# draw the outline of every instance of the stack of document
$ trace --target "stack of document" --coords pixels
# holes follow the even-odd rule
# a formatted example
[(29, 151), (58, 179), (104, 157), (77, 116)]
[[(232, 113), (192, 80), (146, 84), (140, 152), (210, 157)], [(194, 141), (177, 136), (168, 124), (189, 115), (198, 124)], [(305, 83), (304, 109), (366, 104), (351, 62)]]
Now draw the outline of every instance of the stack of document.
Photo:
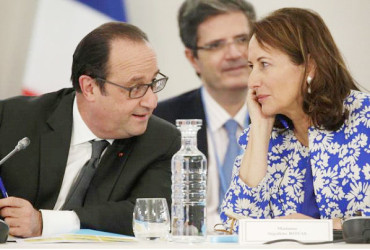
[(16, 239), (16, 243), (38, 243), (36, 244), (45, 243), (84, 243), (103, 242), (107, 243), (108, 242), (134, 242), (138, 240), (135, 237), (118, 234), (110, 233), (106, 232), (87, 229), (82, 229), (75, 232), (47, 237), (37, 237), (22, 239)]

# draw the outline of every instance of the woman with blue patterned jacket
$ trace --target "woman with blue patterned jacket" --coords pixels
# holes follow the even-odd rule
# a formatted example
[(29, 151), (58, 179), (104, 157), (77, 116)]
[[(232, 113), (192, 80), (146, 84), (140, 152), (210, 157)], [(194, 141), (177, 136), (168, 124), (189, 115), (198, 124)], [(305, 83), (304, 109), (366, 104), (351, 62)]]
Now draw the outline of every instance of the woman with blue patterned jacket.
[(369, 210), (370, 203), (370, 94), (359, 92), (327, 27), (319, 15), (309, 10), (294, 8), (285, 8), (276, 11), (257, 23), (249, 44), (249, 53), (248, 57), (250, 70), (247, 102), (251, 120), (251, 126), (243, 132), (239, 140), (240, 145), (245, 149), (244, 154), (236, 159), (233, 174), (233, 180), (223, 202), (221, 217), (226, 227), (231, 228), (231, 218), (324, 218), (333, 219), (335, 229), (341, 228), (340, 218), (353, 215), (358, 211)]

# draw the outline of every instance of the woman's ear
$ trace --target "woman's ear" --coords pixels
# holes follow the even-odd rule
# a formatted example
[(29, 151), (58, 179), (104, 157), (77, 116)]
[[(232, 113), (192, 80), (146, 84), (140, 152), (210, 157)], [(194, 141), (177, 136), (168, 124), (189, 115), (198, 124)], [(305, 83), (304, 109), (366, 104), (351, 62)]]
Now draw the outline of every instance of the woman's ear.
[(316, 70), (316, 63), (314, 59), (310, 56), (310, 53), (308, 56), (307, 71), (306, 73), (308, 78), (309, 76), (312, 80), (315, 76)]

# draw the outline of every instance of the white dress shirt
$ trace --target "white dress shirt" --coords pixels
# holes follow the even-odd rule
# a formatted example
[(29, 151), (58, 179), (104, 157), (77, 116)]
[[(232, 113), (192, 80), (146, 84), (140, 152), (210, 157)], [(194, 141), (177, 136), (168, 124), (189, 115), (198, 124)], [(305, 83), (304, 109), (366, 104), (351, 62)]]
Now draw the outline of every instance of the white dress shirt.
[[(213, 232), (214, 225), (221, 222), (218, 210), (219, 204), (219, 187), (220, 183), (219, 178), (219, 173), (216, 160), (216, 153), (221, 165), (222, 165), (226, 152), (228, 144), (228, 138), (226, 130), (223, 126), (226, 121), (232, 118), (238, 123), (237, 135), (237, 139), (244, 129), (247, 112), (247, 108), (244, 104), (235, 117), (231, 117), (224, 108), (220, 106), (203, 87), (202, 90), (202, 95), (205, 107), (207, 124), (208, 162), (207, 191), (207, 232)], [(214, 140), (215, 146), (213, 143)]]
[[(73, 106), (73, 120), (71, 142), (64, 176), (60, 192), (53, 210), (41, 210), (43, 222), (43, 229), (42, 236), (47, 236), (75, 231), (80, 229), (80, 221), (77, 215), (74, 211), (59, 211), (65, 202), (67, 196), (72, 185), (76, 179), (85, 163), (91, 158), (92, 151), (92, 147), (89, 141), (97, 139), (99, 140), (86, 125), (81, 116), (77, 107), (76, 97)], [(110, 144), (114, 140), (107, 140)]]

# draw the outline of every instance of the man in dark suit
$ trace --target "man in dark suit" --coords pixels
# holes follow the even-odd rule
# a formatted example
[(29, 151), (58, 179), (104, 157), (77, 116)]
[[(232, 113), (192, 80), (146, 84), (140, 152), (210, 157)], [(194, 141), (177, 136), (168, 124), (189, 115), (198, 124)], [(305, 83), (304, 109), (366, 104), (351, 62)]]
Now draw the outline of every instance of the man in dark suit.
[[(180, 134), (174, 126), (164, 120), (150, 115), (157, 104), (157, 97), (155, 93), (163, 89), (167, 80), (166, 76), (159, 72), (155, 55), (144, 32), (132, 25), (118, 22), (111, 22), (103, 25), (90, 32), (78, 45), (73, 56), (72, 77), (73, 89), (66, 89), (36, 97), (16, 97), (0, 102), (0, 155), (3, 157), (14, 148), (20, 138), (27, 136), (31, 141), (30, 146), (7, 161), (1, 168), (1, 175), (8, 193), (12, 197), (0, 199), (0, 214), (10, 228), (10, 235), (25, 237), (63, 233), (82, 228), (87, 228), (132, 235), (132, 215), (136, 197), (165, 197), (170, 205), (171, 187), (171, 157), (180, 148)], [(98, 140), (107, 140), (110, 144), (103, 152), (100, 162), (87, 186), (87, 190), (81, 197), (81, 205), (74, 204), (71, 208), (63, 208), (73, 189), (83, 166), (92, 156), (92, 144)]]
[[(180, 9), (178, 15), (178, 21), (181, 39), (185, 47), (185, 55), (194, 68), (202, 83), (202, 87), (170, 99), (160, 102), (154, 113), (172, 123), (177, 119), (203, 119), (203, 125), (198, 134), (198, 148), (208, 157), (207, 206), (207, 217), (208, 231), (212, 230), (214, 225), (219, 222), (219, 206), (231, 180), (232, 163), (227, 162), (228, 142), (232, 139), (228, 137), (225, 125), (228, 120), (238, 125), (233, 140), (235, 142), (237, 136), (248, 123), (247, 110), (245, 102), (247, 93), (247, 81), (249, 74), (247, 59), (247, 48), (255, 16), (254, 7), (243, 0), (185, 0)], [(237, 148), (233, 157), (229, 153), (229, 158), (235, 159)]]

